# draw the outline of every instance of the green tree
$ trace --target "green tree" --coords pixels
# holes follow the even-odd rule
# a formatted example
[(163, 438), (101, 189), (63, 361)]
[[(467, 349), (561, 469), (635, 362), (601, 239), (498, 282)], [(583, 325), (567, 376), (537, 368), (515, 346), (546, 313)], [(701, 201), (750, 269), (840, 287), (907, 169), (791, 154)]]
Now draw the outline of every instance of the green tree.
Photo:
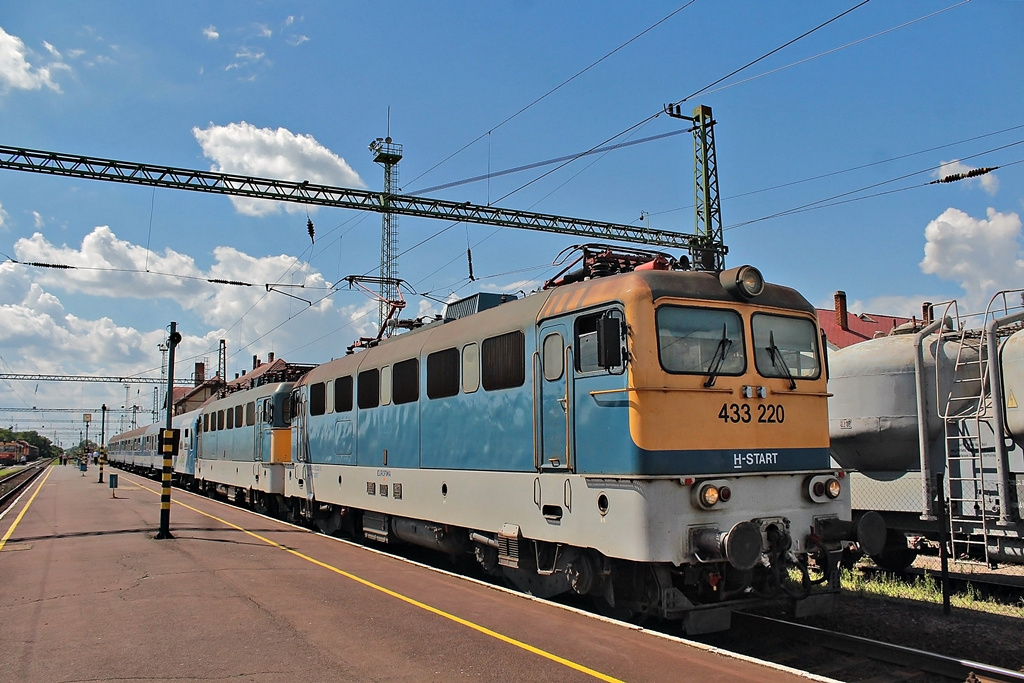
[(39, 457), (43, 459), (55, 458), (60, 450), (47, 438), (39, 434), (35, 431), (20, 431), (16, 432), (10, 429), (0, 428), (0, 441), (6, 442), (22, 440), (30, 444), (39, 448)]

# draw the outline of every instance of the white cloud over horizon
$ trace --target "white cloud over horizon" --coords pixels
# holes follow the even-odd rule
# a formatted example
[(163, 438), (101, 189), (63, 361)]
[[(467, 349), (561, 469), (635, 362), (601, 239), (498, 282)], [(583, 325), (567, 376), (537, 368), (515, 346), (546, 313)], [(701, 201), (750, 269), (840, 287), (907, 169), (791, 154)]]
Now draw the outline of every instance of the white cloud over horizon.
[[(259, 128), (244, 121), (221, 126), (211, 124), (206, 128), (193, 127), (192, 132), (202, 149), (204, 155), (214, 162), (211, 171), (297, 181), (307, 180), (319, 184), (365, 189), (365, 183), (344, 159), (320, 144), (310, 135), (295, 134), (284, 128)], [(313, 212), (316, 207), (297, 204), (239, 197), (230, 197), (238, 213), (254, 216), (264, 216), (280, 213), (282, 209), (290, 213)]]

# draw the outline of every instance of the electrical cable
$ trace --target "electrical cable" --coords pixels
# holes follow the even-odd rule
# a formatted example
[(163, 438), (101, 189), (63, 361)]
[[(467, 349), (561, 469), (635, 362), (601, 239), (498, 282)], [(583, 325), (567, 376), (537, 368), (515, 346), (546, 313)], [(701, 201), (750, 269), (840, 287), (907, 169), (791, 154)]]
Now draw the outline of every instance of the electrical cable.
[(663, 23), (693, 4), (697, 0), (690, 0), (683, 5), (617, 47), (561, 83), (534, 100), (465, 145), (408, 182), (410, 186), (420, 179), (462, 152), (483, 138), (515, 118), (566, 85)]
[[(731, 230), (771, 219), (844, 204), (926, 186), (934, 184), (930, 181), (919, 184), (858, 197), (836, 201), (844, 197), (922, 174), (934, 172), (934, 168), (932, 167), (907, 174), (891, 179), (839, 194), (769, 215), (727, 226), (722, 230)], [(966, 157), (968, 159), (992, 152), (1023, 144), (1024, 139), (998, 148)], [(1002, 168), (1024, 163), (1024, 159), (998, 165)]]
[[(863, 0), (859, 3), (811, 29), (753, 60), (668, 106), (674, 107), (708, 90), (718, 84), (825, 27), (870, 2), (870, 0)], [(576, 159), (571, 159), (546, 172), (500, 197), (496, 202), (500, 202), (573, 162)], [(659, 111), (619, 133), (610, 137), (591, 148), (588, 152), (603, 146), (657, 118), (663, 112)]]
[[(722, 198), (726, 200), (731, 200), (815, 181), (901, 160), (982, 139), (1024, 128), (1024, 124), (1020, 124), (997, 131), (991, 132), (909, 153), (903, 154), (886, 159), (835, 171), (828, 172), (807, 178), (781, 183), (767, 187), (731, 195)], [(662, 215), (682, 210), (693, 209), (692, 205), (649, 213), (653, 215)]]

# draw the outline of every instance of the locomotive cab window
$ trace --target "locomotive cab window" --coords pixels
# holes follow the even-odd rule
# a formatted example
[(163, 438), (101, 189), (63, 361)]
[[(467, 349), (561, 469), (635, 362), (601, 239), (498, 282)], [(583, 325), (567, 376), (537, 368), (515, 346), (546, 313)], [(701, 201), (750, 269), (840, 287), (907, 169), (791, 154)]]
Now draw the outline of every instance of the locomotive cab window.
[(739, 314), (731, 310), (663, 305), (657, 309), (656, 316), (659, 358), (662, 366), (668, 373), (715, 375), (740, 375), (746, 370), (742, 320)]
[(622, 312), (616, 309), (608, 309), (596, 313), (580, 316), (574, 323), (575, 332), (576, 370), (581, 373), (622, 369), (621, 332)]
[(752, 317), (752, 328), (756, 368), (762, 376), (771, 378), (798, 379), (816, 379), (820, 374), (818, 347), (818, 336), (813, 322), (805, 318), (797, 318), (760, 313)]

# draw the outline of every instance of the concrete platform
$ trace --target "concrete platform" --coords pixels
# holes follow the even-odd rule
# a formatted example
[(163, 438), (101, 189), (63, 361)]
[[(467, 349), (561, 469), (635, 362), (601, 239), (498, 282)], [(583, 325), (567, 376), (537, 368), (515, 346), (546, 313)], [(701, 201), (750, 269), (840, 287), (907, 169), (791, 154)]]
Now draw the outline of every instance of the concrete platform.
[(318, 535), (178, 490), (172, 493), (171, 540), (154, 540), (159, 526), (159, 483), (120, 472), (116, 499), (91, 465), (85, 476), (75, 468), (57, 465), (0, 520), (0, 585), (0, 679), (16, 681), (146, 680), (263, 681), (442, 681), (468, 679), (485, 681), (696, 680), (704, 682), (826, 680), (743, 659), (540, 602), (379, 554), (349, 543)]

